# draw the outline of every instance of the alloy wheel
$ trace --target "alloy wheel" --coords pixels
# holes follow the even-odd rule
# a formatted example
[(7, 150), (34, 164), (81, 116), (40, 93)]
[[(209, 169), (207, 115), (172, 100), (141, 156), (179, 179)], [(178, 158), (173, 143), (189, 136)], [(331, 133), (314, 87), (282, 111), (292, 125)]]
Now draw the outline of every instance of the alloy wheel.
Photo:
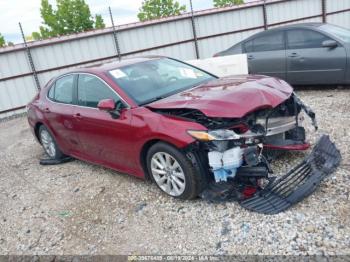
[(185, 175), (180, 165), (176, 159), (169, 154), (164, 152), (158, 152), (152, 156), (151, 161), (151, 171), (154, 179), (157, 184), (163, 191), (172, 196), (179, 196), (183, 193), (185, 189), (186, 183)]
[(52, 137), (47, 130), (42, 130), (40, 134), (40, 139), (43, 147), (46, 153), (52, 158), (54, 158), (56, 154), (56, 149), (55, 144)]

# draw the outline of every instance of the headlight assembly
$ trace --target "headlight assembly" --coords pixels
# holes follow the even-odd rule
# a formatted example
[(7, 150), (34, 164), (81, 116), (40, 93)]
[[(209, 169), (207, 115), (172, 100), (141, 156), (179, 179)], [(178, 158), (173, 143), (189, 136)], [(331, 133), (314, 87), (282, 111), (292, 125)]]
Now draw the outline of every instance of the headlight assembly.
[(213, 141), (232, 140), (236, 140), (241, 138), (241, 135), (238, 134), (231, 130), (221, 129), (218, 130), (204, 131), (187, 130), (188, 134), (198, 140), (207, 142), (209, 141)]

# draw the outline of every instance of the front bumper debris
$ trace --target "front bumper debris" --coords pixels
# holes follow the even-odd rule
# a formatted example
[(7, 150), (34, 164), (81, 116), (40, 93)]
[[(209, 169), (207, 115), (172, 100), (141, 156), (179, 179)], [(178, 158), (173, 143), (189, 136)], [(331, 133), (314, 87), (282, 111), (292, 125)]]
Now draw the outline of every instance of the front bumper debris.
[[(230, 179), (226, 182), (214, 183), (210, 183), (207, 189), (202, 192), (200, 196), (206, 200), (215, 202), (228, 201), (237, 201), (242, 207), (255, 212), (266, 214), (276, 214), (285, 210), (297, 203), (314, 192), (323, 179), (333, 172), (339, 166), (341, 159), (340, 153), (335, 144), (330, 141), (329, 136), (323, 135), (318, 141), (310, 154), (299, 164), (282, 177), (269, 177), (268, 175), (271, 171), (268, 164), (256, 166), (240, 167), (234, 179)], [(257, 181), (262, 178), (269, 181), (267, 185), (263, 187), (249, 183), (252, 181)]]
[(341, 159), (340, 153), (335, 144), (330, 141), (329, 136), (323, 135), (318, 141), (310, 155), (309, 155), (299, 164), (282, 177), (270, 181), (268, 185), (265, 188), (258, 191), (250, 198), (239, 201), (239, 204), (246, 209), (260, 213), (267, 214), (276, 214), (285, 210), (297, 203), (314, 192), (323, 179), (333, 172), (339, 166)]

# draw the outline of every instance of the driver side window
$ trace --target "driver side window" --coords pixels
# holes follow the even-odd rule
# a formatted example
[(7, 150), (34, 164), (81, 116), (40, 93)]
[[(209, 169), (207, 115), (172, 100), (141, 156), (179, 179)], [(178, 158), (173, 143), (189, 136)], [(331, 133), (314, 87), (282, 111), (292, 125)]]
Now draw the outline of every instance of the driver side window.
[(316, 48), (322, 48), (322, 45), (323, 41), (327, 40), (331, 40), (331, 39), (324, 35), (320, 33), (314, 31), (302, 29), (295, 29), (287, 31), (287, 45), (288, 49), (295, 49)]
[(98, 78), (92, 75), (84, 74), (79, 74), (78, 83), (77, 95), (78, 101), (78, 105), (94, 108), (96, 108), (100, 100), (107, 99), (112, 99), (116, 102), (120, 101), (120, 97), (108, 86)]

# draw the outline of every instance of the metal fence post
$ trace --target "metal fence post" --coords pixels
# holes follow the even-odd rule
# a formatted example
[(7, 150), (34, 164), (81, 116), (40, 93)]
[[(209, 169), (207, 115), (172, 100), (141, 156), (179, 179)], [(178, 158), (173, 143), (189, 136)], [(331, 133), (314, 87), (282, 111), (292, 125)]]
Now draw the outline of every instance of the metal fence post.
[(30, 49), (27, 44), (24, 33), (22, 27), (21, 23), (19, 21), (19, 25), (23, 40), (26, 50), (28, 58), (31, 68), (32, 72), (36, 85), (37, 89), (40, 90), (40, 84), (35, 67), (31, 53)]
[(188, 0), (190, 1), (191, 14), (191, 18), (192, 28), (194, 40), (195, 50), (197, 60), (198, 59), (201, 57), (199, 55), (198, 42), (196, 30), (195, 24), (194, 17), (193, 9), (192, 0)]
[(325, 23), (327, 22), (327, 11), (326, 0), (321, 0), (322, 8), (322, 22)]
[(268, 28), (267, 14), (266, 9), (266, 0), (264, 0), (264, 2), (262, 6), (263, 16), (264, 26), (264, 30), (267, 30)]
[(119, 61), (121, 60), (121, 56), (119, 44), (118, 40), (117, 31), (115, 27), (115, 26), (112, 13), (111, 8), (109, 5), (109, 12), (112, 25), (114, 40), (117, 53), (117, 54)]

